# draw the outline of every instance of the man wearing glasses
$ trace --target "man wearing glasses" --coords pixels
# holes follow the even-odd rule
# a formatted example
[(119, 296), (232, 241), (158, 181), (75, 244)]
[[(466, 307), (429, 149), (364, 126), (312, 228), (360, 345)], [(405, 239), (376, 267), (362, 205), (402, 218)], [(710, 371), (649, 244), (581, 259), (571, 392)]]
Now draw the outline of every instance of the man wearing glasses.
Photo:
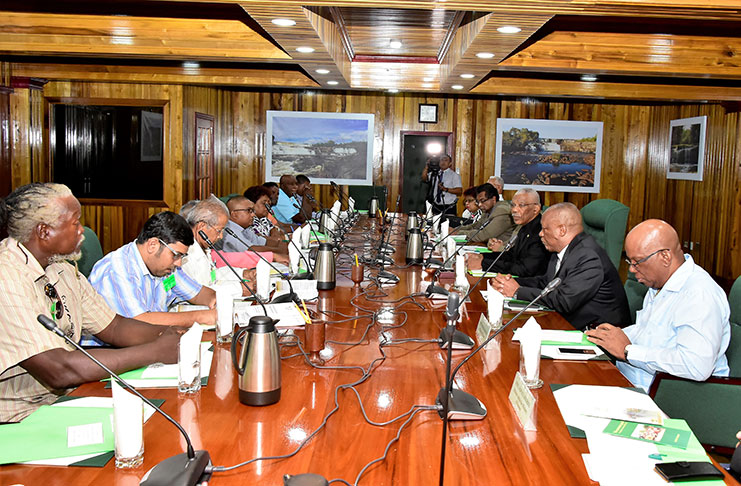
[[(188, 325), (196, 322), (211, 326), (216, 322), (215, 291), (200, 284), (181, 269), (187, 257), (188, 248), (194, 243), (193, 231), (184, 218), (170, 211), (164, 211), (153, 216), (146, 221), (136, 240), (108, 254), (94, 266), (89, 279), (94, 288), (104, 297), (109, 306), (121, 315), (156, 324), (169, 325)], [(168, 312), (169, 306), (186, 301), (193, 304), (206, 305), (210, 309), (187, 312)]]
[(236, 238), (228, 233), (224, 235), (221, 246), (225, 252), (243, 252), (248, 251), (271, 252), (274, 260), (284, 263), (288, 261), (288, 253), (287, 244), (274, 237), (265, 237), (257, 233), (254, 223), (256, 210), (255, 203), (243, 196), (235, 196), (227, 201), (227, 207), (229, 211), (229, 219), (226, 226), (239, 238)]
[(701, 382), (711, 376), (728, 376), (729, 369), (725, 353), (730, 341), (729, 306), (725, 293), (705, 270), (695, 264), (691, 256), (683, 253), (678, 236), (673, 227), (661, 220), (647, 220), (633, 228), (626, 237), (625, 248), (629, 270), (634, 272), (637, 280), (650, 288), (644, 298), (643, 309), (637, 312), (635, 324), (624, 329), (605, 323), (586, 333), (591, 341), (601, 346), (619, 360), (617, 367), (634, 384), (648, 390), (657, 371)]
[(52, 318), (65, 334), (78, 342), (84, 330), (119, 349), (97, 349), (90, 352), (100, 361), (115, 371), (122, 372), (157, 362), (176, 363), (178, 358), (177, 345), (180, 335), (172, 328), (156, 326), (117, 315), (68, 260), (79, 259), (83, 235), (80, 204), (67, 187), (61, 184), (35, 183), (17, 188), (4, 200), (0, 200), (0, 229), (7, 228), (9, 237), (0, 242), (0, 423), (20, 421), (42, 405), (53, 403), (56, 399), (78, 385), (106, 377), (106, 373), (81, 353), (39, 324), (36, 316), (43, 315)]
[[(498, 192), (491, 184), (487, 183), (477, 186), (476, 193), (479, 208), (485, 215), (475, 222), (470, 224), (457, 227), (452, 233), (464, 235), (468, 237), (472, 236), (471, 242), (479, 243), (488, 241), (489, 239), (494, 238), (504, 241), (508, 241), (511, 236), (515, 226), (511, 216), (510, 205), (507, 201), (499, 201)], [(486, 227), (480, 231), (477, 230), (486, 224)]]
[(529, 301), (533, 299), (556, 277), (561, 278), (561, 284), (552, 292), (542, 298), (541, 303), (557, 311), (576, 329), (582, 329), (590, 325), (607, 321), (623, 326), (630, 324), (630, 314), (626, 295), (617, 271), (604, 250), (591, 235), (584, 233), (581, 214), (573, 203), (564, 202), (553, 205), (542, 216), (541, 242), (551, 254), (546, 272), (540, 276), (518, 278), (500, 273), (491, 284), (506, 296)]
[(541, 207), (539, 195), (536, 191), (530, 188), (525, 188), (517, 191), (512, 200), (511, 207), (512, 218), (517, 226), (514, 232), (518, 235), (515, 243), (507, 252), (500, 256), (496, 264), (492, 265), (507, 242), (494, 238), (488, 240), (487, 247), (494, 252), (485, 254), (472, 253), (467, 256), (467, 265), (470, 270), (488, 269), (488, 271), (506, 273), (524, 277), (540, 275), (545, 273), (550, 255), (543, 245), (539, 235), (542, 228), (541, 223)]

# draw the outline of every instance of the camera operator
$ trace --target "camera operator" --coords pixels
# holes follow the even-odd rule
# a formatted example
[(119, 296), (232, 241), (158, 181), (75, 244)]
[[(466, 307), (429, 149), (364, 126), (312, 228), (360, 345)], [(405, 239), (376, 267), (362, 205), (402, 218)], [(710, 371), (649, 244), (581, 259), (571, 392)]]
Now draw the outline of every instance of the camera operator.
[(429, 183), (429, 187), (426, 198), (432, 205), (434, 214), (444, 213), (455, 215), (457, 211), (456, 203), (459, 195), (462, 193), (462, 184), (460, 175), (455, 172), (452, 168), (452, 161), (450, 156), (446, 154), (439, 158), (435, 157), (431, 157), (427, 162), (422, 174), (422, 181)]

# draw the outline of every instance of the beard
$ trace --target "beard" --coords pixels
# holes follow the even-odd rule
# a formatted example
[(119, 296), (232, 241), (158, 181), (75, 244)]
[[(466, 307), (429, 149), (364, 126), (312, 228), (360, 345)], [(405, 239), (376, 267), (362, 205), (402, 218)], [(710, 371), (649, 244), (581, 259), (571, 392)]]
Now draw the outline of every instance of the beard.
[(54, 263), (58, 263), (66, 261), (77, 261), (81, 259), (83, 251), (79, 250), (73, 253), (61, 255), (54, 255), (49, 258), (49, 262), (50, 264)]

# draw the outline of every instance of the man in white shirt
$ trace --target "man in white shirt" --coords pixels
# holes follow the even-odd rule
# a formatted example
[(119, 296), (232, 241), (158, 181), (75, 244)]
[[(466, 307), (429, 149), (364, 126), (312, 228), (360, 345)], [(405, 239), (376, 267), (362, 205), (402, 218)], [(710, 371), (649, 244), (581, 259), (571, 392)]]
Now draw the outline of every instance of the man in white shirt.
[(433, 213), (457, 214), (456, 202), (462, 193), (462, 184), (460, 175), (455, 172), (452, 167), (452, 158), (447, 154), (440, 157), (439, 162), (439, 171), (430, 170), (431, 162), (434, 167), (434, 159), (429, 160), (424, 169), (422, 175), (422, 180), (430, 184), (430, 189), (428, 192), (428, 199), (433, 207)]
[(668, 223), (660, 220), (648, 220), (634, 227), (626, 237), (625, 248), (629, 270), (634, 271), (638, 281), (649, 287), (642, 308), (636, 315), (636, 324), (620, 329), (606, 323), (600, 324), (595, 330), (587, 331), (590, 341), (601, 346), (619, 360), (617, 367), (632, 383), (648, 390), (656, 373), (660, 371), (701, 382), (711, 376), (728, 376), (729, 369), (725, 353), (730, 341), (729, 306), (726, 295), (705, 270), (695, 264), (691, 256), (683, 254), (677, 233)]

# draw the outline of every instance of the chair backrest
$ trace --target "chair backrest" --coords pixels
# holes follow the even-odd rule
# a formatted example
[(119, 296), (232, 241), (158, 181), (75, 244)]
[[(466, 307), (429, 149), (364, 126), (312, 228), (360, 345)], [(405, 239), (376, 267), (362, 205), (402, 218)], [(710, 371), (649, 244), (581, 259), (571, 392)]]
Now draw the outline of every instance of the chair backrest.
[(240, 196), (243, 194), (237, 193), (233, 193), (225, 196), (220, 196), (219, 198), (222, 202), (226, 204), (231, 198), (236, 196)]
[(600, 245), (604, 248), (615, 267), (619, 268), (626, 230), (629, 208), (620, 202), (609, 199), (597, 199), (584, 206), (581, 211), (585, 232), (593, 236)]
[(634, 274), (629, 271), (624, 285), (624, 289), (627, 297), (631, 316), (631, 324), (636, 323), (636, 312), (642, 309), (643, 301), (649, 287), (647, 287), (636, 280)]
[(379, 200), (379, 210), (386, 212), (386, 200), (385, 196), (387, 193), (386, 186), (348, 186), (348, 190), (349, 196), (355, 200), (355, 208), (361, 210), (367, 210), (369, 201), (372, 196), (377, 196)]
[(85, 238), (82, 244), (81, 249), (82, 257), (78, 260), (77, 264), (79, 271), (87, 278), (96, 262), (103, 257), (103, 253), (102, 248), (96, 233), (90, 228), (84, 225), (84, 234)]
[(729, 297), (731, 330), (731, 339), (726, 355), (730, 369), (730, 375), (736, 377), (741, 377), (741, 276), (739, 276), (734, 283), (729, 293)]

